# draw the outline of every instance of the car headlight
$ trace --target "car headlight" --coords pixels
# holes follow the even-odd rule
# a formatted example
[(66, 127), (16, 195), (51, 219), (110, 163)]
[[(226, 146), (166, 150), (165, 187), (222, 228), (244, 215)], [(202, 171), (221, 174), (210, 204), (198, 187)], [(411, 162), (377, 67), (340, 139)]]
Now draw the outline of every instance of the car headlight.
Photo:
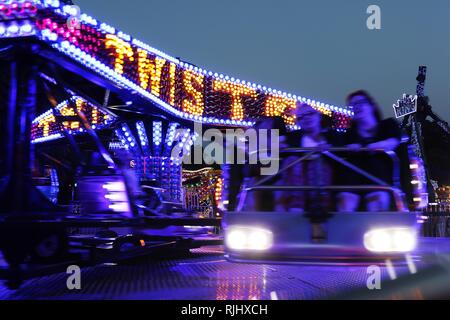
[(364, 245), (366, 249), (372, 252), (385, 253), (394, 253), (409, 252), (414, 250), (416, 246), (417, 242), (417, 231), (413, 228), (382, 228), (380, 229), (374, 229), (369, 231), (364, 234)]
[(225, 233), (225, 243), (228, 248), (234, 250), (249, 250), (262, 251), (267, 250), (272, 247), (273, 243), (273, 234), (271, 231), (260, 228), (248, 227), (241, 227), (233, 226), (228, 228)]

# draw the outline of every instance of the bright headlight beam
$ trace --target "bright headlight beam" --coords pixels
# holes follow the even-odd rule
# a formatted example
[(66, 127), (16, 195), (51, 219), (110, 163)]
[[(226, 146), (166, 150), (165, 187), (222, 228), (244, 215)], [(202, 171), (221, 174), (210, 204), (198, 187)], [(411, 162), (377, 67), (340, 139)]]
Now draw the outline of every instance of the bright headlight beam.
[(415, 240), (415, 235), (407, 230), (396, 230), (394, 234), (393, 239), (394, 243), (397, 248), (403, 252), (407, 252), (413, 250), (415, 246), (416, 238)]
[(232, 249), (240, 250), (238, 249), (245, 249), (247, 244), (247, 239), (246, 235), (243, 231), (239, 230), (233, 230), (228, 233), (226, 239), (226, 245)]
[(410, 252), (414, 250), (416, 246), (417, 242), (417, 234), (415, 228), (382, 228), (371, 230), (365, 233), (364, 238), (364, 245), (366, 249), (372, 252), (381, 253), (401, 253)]
[(271, 231), (260, 228), (250, 227), (239, 227), (233, 226), (228, 228), (225, 235), (225, 243), (227, 247), (233, 250), (250, 250), (259, 251), (268, 250), (273, 244), (273, 235)]

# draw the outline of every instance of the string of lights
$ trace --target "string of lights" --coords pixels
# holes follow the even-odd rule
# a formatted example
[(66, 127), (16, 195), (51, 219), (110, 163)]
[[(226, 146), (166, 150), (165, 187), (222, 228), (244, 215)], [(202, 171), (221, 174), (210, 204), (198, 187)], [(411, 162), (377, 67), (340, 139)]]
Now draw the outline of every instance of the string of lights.
[[(61, 138), (63, 137), (63, 129), (69, 134), (77, 134), (85, 132), (79, 121), (63, 121), (61, 125), (57, 120), (53, 112), (53, 108), (49, 110), (39, 116), (32, 121), (31, 134), (31, 140), (33, 144), (45, 142)], [(86, 116), (93, 129), (101, 129), (110, 125), (116, 118), (99, 107), (93, 105), (82, 98), (75, 95), (72, 99), (61, 102), (56, 108), (62, 116), (72, 117), (78, 115), (77, 111), (82, 111)], [(74, 110), (74, 102), (77, 110)]]
[[(15, 16), (11, 13), (26, 6), (30, 10), (21, 12), (26, 21), (21, 25), (12, 25), (4, 22), (0, 23), (0, 37), (34, 35), (47, 42), (60, 51), (114, 82), (136, 92), (149, 99), (162, 109), (181, 118), (206, 123), (222, 125), (251, 126), (255, 121), (264, 116), (282, 116), (290, 126), (294, 125), (294, 118), (291, 112), (295, 103), (299, 101), (310, 105), (325, 114), (332, 116), (335, 129), (344, 130), (348, 127), (352, 114), (351, 110), (284, 92), (203, 69), (181, 61), (157, 49), (151, 47), (85, 14), (79, 16), (79, 28), (70, 27), (66, 20), (73, 15), (73, 8), (54, 0), (36, 0), (27, 2), (19, 1), (12, 1), (2, 5), (1, 10), (0, 21), (8, 21), (5, 17)], [(24, 34), (19, 34), (23, 28)]]

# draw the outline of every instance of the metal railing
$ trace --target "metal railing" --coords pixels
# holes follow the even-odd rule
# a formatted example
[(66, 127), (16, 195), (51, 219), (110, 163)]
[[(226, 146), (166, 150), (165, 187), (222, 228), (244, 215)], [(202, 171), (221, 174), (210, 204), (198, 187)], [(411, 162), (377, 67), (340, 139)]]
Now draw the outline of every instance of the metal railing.
[[(281, 154), (302, 154), (307, 153), (288, 165), (281, 169), (274, 175), (266, 176), (251, 186), (243, 186), (237, 209), (237, 211), (241, 211), (244, 206), (248, 191), (387, 191), (392, 193), (398, 211), (408, 211), (405, 201), (403, 192), (400, 188), (400, 162), (395, 152), (382, 150), (374, 150), (366, 148), (360, 148), (356, 150), (345, 148), (289, 148), (281, 150)], [(278, 185), (262, 185), (288, 169), (316, 155), (324, 156), (338, 163), (364, 177), (375, 184), (373, 185), (320, 185), (304, 186), (292, 185), (288, 186)], [(393, 186), (342, 158), (332, 152), (361, 153), (365, 153), (369, 152), (383, 154), (387, 156), (391, 161), (393, 166), (392, 178)], [(271, 150), (261, 150), (266, 152)]]
[(424, 208), (422, 212), (422, 218), (423, 222), (422, 227), (422, 232), (423, 236), (430, 237), (450, 237), (450, 203), (441, 203), (429, 204), (428, 207)]
[(201, 199), (198, 191), (184, 189), (184, 206), (187, 210), (196, 212), (205, 218), (214, 218), (215, 209), (214, 204), (214, 193), (212, 192), (208, 195), (209, 199), (208, 203), (205, 202), (204, 199)]

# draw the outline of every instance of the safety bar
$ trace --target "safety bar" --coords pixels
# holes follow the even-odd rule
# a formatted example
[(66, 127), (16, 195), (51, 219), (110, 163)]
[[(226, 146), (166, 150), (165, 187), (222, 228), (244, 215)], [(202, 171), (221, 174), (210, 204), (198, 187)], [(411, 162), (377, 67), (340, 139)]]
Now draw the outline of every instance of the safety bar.
[(363, 153), (367, 152), (383, 154), (390, 158), (393, 165), (393, 185), (398, 188), (400, 188), (400, 163), (399, 159), (397, 155), (394, 151), (389, 151), (381, 149), (360, 148), (356, 149), (351, 149), (343, 147), (332, 147), (330, 148), (288, 148), (280, 150), (280, 154), (291, 153), (306, 153), (306, 152), (314, 154), (317, 153), (321, 153), (347, 167), (362, 175), (376, 183), (383, 185), (387, 185), (387, 183), (371, 175), (363, 170), (343, 159), (333, 154), (332, 152), (336, 152), (341, 153), (341, 152), (354, 153)]
[[(403, 201), (403, 194), (401, 190), (389, 186), (371, 185), (335, 185), (333, 186), (329, 185), (324, 186), (262, 186), (248, 187), (244, 188), (244, 192), (253, 191), (326, 191), (387, 191), (392, 192), (396, 206), (399, 211), (407, 211)], [(238, 208), (239, 212), (242, 208)]]
[(166, 190), (164, 188), (149, 186), (145, 185), (141, 185), (141, 188), (145, 190), (153, 190), (158, 191), (162, 191)]
[[(378, 149), (374, 150), (367, 148), (352, 149), (340, 147), (320, 147), (318, 148), (288, 148), (280, 150), (280, 154), (293, 153), (307, 153), (301, 157), (280, 170), (274, 175), (265, 177), (252, 186), (243, 188), (242, 193), (238, 205), (238, 211), (242, 210), (245, 201), (246, 195), (248, 191), (266, 190), (279, 191), (305, 191), (320, 190), (339, 191), (370, 190), (384, 190), (392, 192), (397, 207), (399, 211), (407, 211), (403, 199), (403, 193), (400, 188), (400, 177), (399, 160), (395, 152)], [(366, 185), (334, 186), (263, 186), (264, 183), (272, 179), (276, 176), (295, 165), (307, 159), (318, 152), (363, 176), (375, 183), (377, 185), (371, 186)], [(369, 152), (382, 153), (388, 156), (391, 160), (393, 164), (393, 181), (394, 187), (390, 186), (389, 184), (354, 165), (331, 152), (341, 152), (356, 153)], [(272, 150), (258, 150), (257, 152), (267, 152)]]

